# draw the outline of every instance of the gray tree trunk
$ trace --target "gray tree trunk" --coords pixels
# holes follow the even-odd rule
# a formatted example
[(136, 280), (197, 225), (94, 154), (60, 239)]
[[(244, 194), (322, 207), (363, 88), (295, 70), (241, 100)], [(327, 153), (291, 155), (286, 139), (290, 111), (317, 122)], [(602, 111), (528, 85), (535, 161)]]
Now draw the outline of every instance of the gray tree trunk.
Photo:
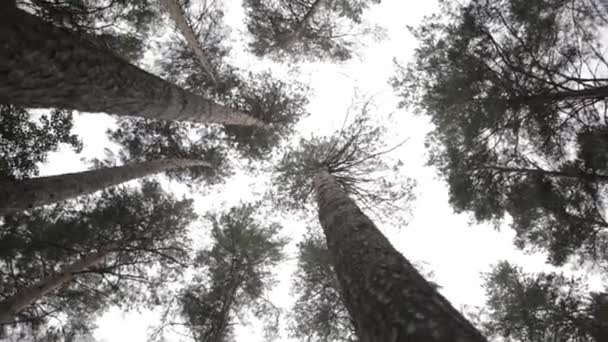
[(8, 103), (28, 107), (73, 109), (88, 112), (103, 112), (111, 114), (141, 116), (153, 119), (176, 120), (249, 126), (265, 126), (261, 121), (240, 111), (218, 104), (182, 89), (123, 60), (110, 52), (101, 49), (92, 43), (65, 29), (56, 27), (19, 9), (4, 7), (0, 13), (0, 103)]
[(162, 2), (168, 12), (170, 17), (174, 22), (177, 29), (182, 35), (188, 46), (197, 59), (201, 67), (209, 77), (211, 77), (215, 83), (217, 79), (215, 73), (194, 31), (188, 22), (188, 21), (178, 0), (162, 0)]
[(36, 283), (20, 290), (14, 295), (1, 302), (0, 303), (0, 324), (12, 322), (15, 316), (32, 304), (51, 292), (70, 282), (75, 278), (77, 273), (88, 269), (98, 264), (109, 254), (114, 251), (117, 245), (111, 245), (103, 248), (96, 252), (87, 255), (75, 262), (63, 268), (60, 272), (44, 278), (40, 280)]
[(16, 211), (23, 210), (64, 200), (78, 196), (88, 194), (131, 180), (177, 168), (197, 166), (211, 166), (208, 162), (188, 159), (168, 159), (137, 163), (120, 166), (52, 176), (33, 178), (15, 182), (8, 182), (0, 183), (0, 215)]
[(314, 187), (317, 198), (319, 219), (325, 233), (330, 254), (342, 291), (347, 308), (354, 322), (360, 342), (488, 342), (432, 285), (425, 280), (409, 261), (404, 258), (340, 187), (332, 175), (322, 169), (315, 177)]

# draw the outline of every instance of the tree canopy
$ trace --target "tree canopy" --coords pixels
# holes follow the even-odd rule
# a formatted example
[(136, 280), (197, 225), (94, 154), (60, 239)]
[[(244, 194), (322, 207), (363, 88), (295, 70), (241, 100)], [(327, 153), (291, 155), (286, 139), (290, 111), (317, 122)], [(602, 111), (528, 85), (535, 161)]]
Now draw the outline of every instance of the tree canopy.
[(582, 256), (586, 260), (602, 260), (597, 247), (606, 234), (603, 193), (606, 171), (599, 142), (606, 123), (603, 113), (607, 107), (606, 77), (608, 70), (600, 33), (606, 22), (606, 14), (595, 0), (552, 0), (534, 1), (505, 0), (492, 2), (476, 1), (461, 5), (451, 1), (441, 1), (442, 13), (427, 18), (421, 26), (411, 30), (420, 42), (413, 62), (399, 71), (392, 83), (403, 99), (402, 105), (430, 116), (436, 127), (429, 137), (431, 152), (430, 164), (437, 166), (449, 185), (451, 205), (458, 211), (472, 211), (478, 221), (503, 219), (507, 213), (513, 220), (512, 226), (517, 232), (519, 246), (547, 250), (553, 263), (562, 265), (572, 255)]
[(253, 38), (250, 47), (255, 55), (261, 56), (270, 55), (279, 60), (286, 57), (298, 60), (306, 59), (343, 61), (352, 58), (359, 36), (379, 34), (379, 29), (365, 26), (362, 19), (363, 11), (374, 4), (382, 0), (341, 0), (337, 1), (319, 0), (300, 0), (296, 1), (282, 0), (278, 1), (260, 0), (244, 0), (248, 16), (247, 27)]
[(487, 295), (486, 305), (481, 310), (481, 325), (490, 337), (501, 337), (508, 341), (528, 342), (548, 340), (564, 342), (577, 341), (603, 341), (608, 335), (607, 314), (608, 316), (608, 297), (606, 293), (590, 292), (582, 279), (574, 277), (567, 277), (562, 274), (550, 273), (529, 274), (524, 272), (521, 268), (504, 261), (495, 266), (485, 277), (485, 288)]

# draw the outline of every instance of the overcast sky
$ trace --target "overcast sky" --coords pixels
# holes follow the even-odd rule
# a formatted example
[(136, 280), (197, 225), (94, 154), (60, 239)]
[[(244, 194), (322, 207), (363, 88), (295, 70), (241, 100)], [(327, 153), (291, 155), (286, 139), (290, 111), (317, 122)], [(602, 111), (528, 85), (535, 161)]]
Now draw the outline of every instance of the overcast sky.
[[(434, 1), (383, 0), (381, 4), (368, 11), (366, 17), (370, 22), (381, 25), (387, 30), (388, 39), (367, 45), (358, 58), (341, 65), (329, 64), (306, 64), (300, 66), (300, 81), (310, 84), (314, 93), (310, 99), (310, 116), (301, 122), (298, 132), (307, 137), (310, 133), (329, 134), (340, 127), (355, 94), (373, 96), (377, 108), (373, 114), (390, 124), (389, 138), (396, 143), (408, 137), (408, 142), (393, 154), (405, 163), (404, 173), (418, 181), (417, 199), (413, 204), (413, 215), (407, 227), (380, 227), (395, 246), (411, 261), (424, 264), (425, 270), (434, 272), (434, 280), (442, 287), (441, 291), (457, 309), (462, 305), (481, 305), (485, 300), (479, 273), (488, 271), (491, 264), (506, 259), (522, 266), (529, 271), (549, 270), (543, 255), (525, 255), (512, 247), (513, 233), (505, 226), (500, 232), (488, 225), (473, 225), (468, 215), (455, 215), (447, 202), (447, 188), (437, 177), (434, 169), (425, 166), (426, 154), (423, 144), (425, 135), (430, 128), (427, 118), (413, 115), (397, 108), (397, 100), (387, 82), (394, 71), (393, 57), (404, 63), (410, 58), (416, 42), (406, 29), (406, 25), (416, 25), (422, 17), (437, 9)], [(85, 148), (80, 157), (68, 151), (53, 154), (42, 171), (44, 175), (79, 171), (88, 168), (79, 158), (102, 157), (107, 143), (105, 129), (113, 124), (113, 119), (107, 115), (87, 114), (76, 117), (77, 131), (84, 139)], [(113, 342), (120, 341), (137, 342), (146, 341), (149, 324), (154, 322), (154, 313), (123, 313), (117, 310), (112, 310), (98, 321), (100, 327), (94, 336), (101, 341)], [(212, 207), (219, 208), (222, 203), (233, 204), (241, 200), (254, 199), (261, 183), (245, 174), (240, 174), (234, 179), (229, 179), (223, 191), (196, 197), (198, 209), (203, 214), (213, 198)], [(287, 309), (291, 301), (289, 277), (294, 265), (295, 243), (307, 225), (292, 218), (283, 222), (286, 228), (285, 235), (294, 238), (287, 250), (291, 258), (278, 269), (279, 284), (269, 296), (277, 304)], [(236, 46), (243, 43), (243, 13), (238, 0), (226, 0), (227, 4), (227, 24), (232, 28)], [(261, 341), (260, 324), (253, 323), (237, 327), (238, 342)], [(233, 57), (244, 68), (262, 69), (272, 64), (259, 62), (242, 52)], [(171, 188), (182, 193), (184, 188), (172, 183)], [(275, 67), (277, 74), (285, 74), (285, 67)], [(245, 49), (233, 49), (239, 52)]]

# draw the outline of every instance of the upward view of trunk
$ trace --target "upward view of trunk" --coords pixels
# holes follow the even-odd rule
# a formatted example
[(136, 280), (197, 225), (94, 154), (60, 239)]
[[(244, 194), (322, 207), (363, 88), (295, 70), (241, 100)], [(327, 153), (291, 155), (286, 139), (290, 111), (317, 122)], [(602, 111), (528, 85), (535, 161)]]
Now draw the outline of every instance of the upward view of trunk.
[(322, 169), (315, 177), (314, 185), (319, 211), (319, 219), (325, 233), (330, 254), (343, 294), (343, 299), (354, 322), (360, 342), (375, 342), (379, 341), (404, 342), (488, 342), (485, 338), (440, 294), (417, 271), (391, 244), (387, 239), (339, 186), (332, 175)]
[(189, 48), (196, 57), (201, 67), (209, 77), (211, 77), (214, 82), (217, 80), (215, 73), (199, 41), (196, 36), (195, 32), (189, 24), (186, 18), (182, 8), (178, 0), (162, 0), (163, 4), (166, 8), (171, 18), (174, 22), (176, 27), (185, 40)]
[(90, 112), (104, 112), (109, 114), (142, 116), (147, 118), (249, 126), (264, 126), (263, 122), (240, 111), (218, 104), (189, 92), (141, 69), (69, 31), (52, 25), (19, 9), (4, 7), (0, 14), (0, 103), (8, 103), (31, 108), (48, 108), (52, 107)]
[(185, 159), (167, 159), (136, 163), (120, 166), (52, 176), (33, 178), (15, 182), (0, 183), (0, 215), (16, 211), (23, 210), (68, 199), (78, 196), (88, 194), (128, 181), (161, 172), (177, 168), (200, 166), (212, 167), (209, 163), (204, 161)]
[(116, 249), (118, 245), (110, 245), (94, 253), (89, 254), (77, 261), (67, 266), (58, 273), (52, 275), (42, 279), (30, 286), (21, 289), (14, 295), (1, 302), (0, 303), (0, 324), (11, 322), (17, 314), (46, 295), (74, 279), (77, 273), (88, 269), (102, 262), (104, 258)]
[(285, 38), (281, 39), (279, 46), (280, 47), (284, 48), (290, 45), (301, 36), (304, 31), (307, 24), (311, 21), (313, 17), (319, 9), (327, 0), (316, 0), (311, 6), (307, 13), (304, 16), (301, 21), (298, 22), (296, 27), (292, 33), (288, 34)]

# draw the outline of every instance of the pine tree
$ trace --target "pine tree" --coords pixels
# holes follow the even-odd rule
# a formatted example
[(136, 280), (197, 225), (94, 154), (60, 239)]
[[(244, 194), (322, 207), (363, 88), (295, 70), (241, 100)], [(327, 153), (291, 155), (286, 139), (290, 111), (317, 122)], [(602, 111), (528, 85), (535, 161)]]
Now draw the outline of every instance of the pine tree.
[(264, 126), (263, 122), (251, 115), (227, 107), (193, 94), (140, 69), (77, 34), (66, 29), (54, 26), (19, 9), (8, 7), (1, 12), (0, 38), (4, 43), (0, 60), (0, 102), (31, 107), (53, 107), (94, 112), (105, 112), (113, 114), (142, 116), (156, 119), (193, 121), (197, 122)]
[(211, 167), (209, 163), (201, 160), (179, 159), (165, 159), (114, 167), (110, 167), (74, 173), (34, 178), (17, 181), (4, 182), (1, 186), (2, 192), (0, 203), (0, 214), (5, 214), (17, 211), (29, 209), (39, 206), (56, 202), (91, 193), (132, 180), (175, 168), (192, 167)]
[(301, 207), (312, 190), (315, 196), (319, 220), (324, 232), (332, 265), (337, 277), (344, 303), (353, 321), (358, 340), (363, 342), (372, 341), (487, 341), (484, 337), (442, 296), (388, 240), (350, 196), (354, 197), (367, 208), (378, 208), (377, 204), (397, 205), (399, 197), (408, 199), (411, 194), (411, 186), (400, 187), (400, 191), (387, 191), (388, 182), (380, 183), (381, 187), (370, 185), (380, 169), (386, 169), (386, 164), (382, 159), (383, 152), (376, 150), (381, 142), (381, 129), (370, 125), (363, 119), (357, 119), (353, 124), (342, 129), (337, 136), (325, 139), (319, 138), (301, 142), (300, 147), (288, 152), (279, 166), (276, 182), (282, 195), (277, 202)]
[(210, 248), (199, 252), (193, 266), (196, 275), (177, 295), (177, 308), (167, 307), (164, 321), (153, 337), (160, 338), (167, 327), (179, 325), (186, 328), (194, 341), (204, 341), (217, 342), (231, 340), (236, 317), (243, 315), (246, 310), (261, 318), (270, 318), (275, 310), (264, 297), (266, 292), (273, 284), (273, 276), (272, 267), (278, 264), (284, 257), (282, 250), (288, 240), (279, 236), (280, 226), (274, 223), (261, 223), (260, 203), (255, 204), (243, 204), (223, 212), (207, 215), (212, 227)]
[(2, 296), (0, 300), (0, 316), (8, 333), (26, 329), (39, 330), (47, 324), (51, 329), (54, 317), (67, 317), (81, 323), (84, 331), (91, 327), (93, 317), (112, 305), (146, 305), (155, 298), (159, 289), (167, 280), (181, 272), (188, 259), (189, 240), (187, 228), (196, 217), (192, 208), (192, 201), (187, 199), (179, 200), (164, 192), (158, 183), (144, 182), (140, 189), (114, 189), (72, 204), (62, 203), (52, 208), (40, 209), (5, 217), (0, 238), (2, 266), (0, 270), (0, 282)]
[(602, 132), (606, 123), (602, 113), (608, 104), (606, 61), (600, 33), (605, 24), (606, 14), (594, 0), (551, 0), (535, 1), (503, 0), (493, 2), (475, 1), (462, 5), (452, 1), (442, 2), (442, 12), (425, 20), (413, 33), (420, 41), (414, 60), (393, 79), (394, 88), (403, 96), (403, 105), (429, 115), (435, 127), (429, 138), (432, 153), (430, 163), (436, 166), (449, 184), (450, 202), (457, 212), (470, 211), (478, 221), (497, 221), (509, 214), (518, 236), (518, 247), (546, 249), (553, 264), (564, 264), (572, 255), (591, 260), (605, 259), (596, 248), (607, 228), (604, 212), (605, 204), (601, 194), (604, 190), (607, 170), (600, 162), (606, 152), (589, 146), (604, 145)]

